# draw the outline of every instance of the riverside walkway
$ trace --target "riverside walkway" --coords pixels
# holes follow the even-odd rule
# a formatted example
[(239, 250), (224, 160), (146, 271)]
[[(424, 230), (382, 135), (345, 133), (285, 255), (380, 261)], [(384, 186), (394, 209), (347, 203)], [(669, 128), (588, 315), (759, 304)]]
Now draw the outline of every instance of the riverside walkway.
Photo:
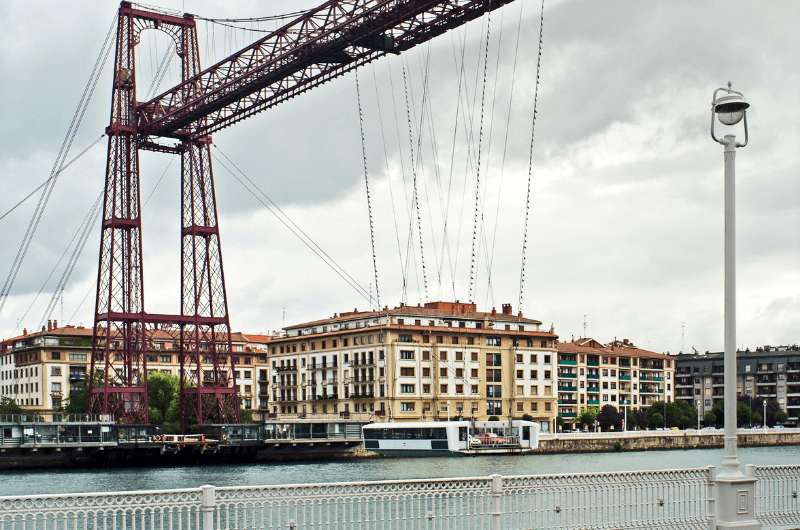
[[(689, 469), (552, 475), (503, 476), (498, 475), (459, 478), (216, 488), (212, 486), (184, 489), (12, 497), (0, 497), (0, 530), (55, 530), (90, 529), (195, 530), (261, 529), (268, 530), (331, 529), (501, 529), (632, 528), (707, 529), (716, 527), (715, 467)], [(745, 473), (756, 479), (753, 513), (764, 528), (796, 528), (800, 523), (800, 466), (748, 466)]]

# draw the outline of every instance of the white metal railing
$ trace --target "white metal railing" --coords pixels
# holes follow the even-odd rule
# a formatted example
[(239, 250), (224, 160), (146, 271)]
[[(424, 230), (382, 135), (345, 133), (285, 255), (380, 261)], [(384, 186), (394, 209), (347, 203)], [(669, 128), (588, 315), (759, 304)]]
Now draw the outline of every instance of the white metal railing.
[[(265, 530), (334, 529), (477, 529), (658, 528), (703, 529), (714, 528), (714, 467), (695, 469), (522, 476), (492, 476), (460, 478), (216, 488), (210, 485), (191, 489), (10, 497), (0, 497), (0, 530), (70, 530), (85, 529), (196, 530), (261, 529)], [(800, 466), (748, 466), (748, 472), (756, 478), (755, 514), (765, 526), (800, 524), (800, 506), (797, 495), (800, 478)]]
[(747, 465), (748, 474), (756, 478), (754, 500), (755, 515), (759, 521), (766, 525), (788, 525), (800, 523), (800, 470), (800, 465), (770, 466), (757, 466)]

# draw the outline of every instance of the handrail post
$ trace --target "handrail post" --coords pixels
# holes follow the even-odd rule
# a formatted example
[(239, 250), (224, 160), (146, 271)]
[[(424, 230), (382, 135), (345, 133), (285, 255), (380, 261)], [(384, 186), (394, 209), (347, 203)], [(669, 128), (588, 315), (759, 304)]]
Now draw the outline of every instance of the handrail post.
[(214, 514), (216, 506), (215, 497), (215, 487), (211, 485), (201, 486), (201, 508), (202, 530), (214, 530)]
[(492, 517), (492, 530), (501, 530), (501, 518), (502, 514), (501, 507), (501, 502), (503, 491), (503, 477), (498, 474), (492, 474), (491, 477), (492, 511), (491, 513)]

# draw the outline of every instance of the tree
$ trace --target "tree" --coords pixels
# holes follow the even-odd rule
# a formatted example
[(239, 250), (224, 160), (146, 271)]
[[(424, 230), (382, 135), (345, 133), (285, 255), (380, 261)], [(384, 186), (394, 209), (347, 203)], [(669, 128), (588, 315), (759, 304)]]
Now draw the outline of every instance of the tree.
[(148, 396), (150, 419), (151, 423), (156, 424), (172, 424), (177, 420), (178, 402), (179, 380), (177, 376), (171, 374), (159, 372), (152, 372), (148, 376), (147, 392)]
[(646, 412), (648, 419), (648, 424), (650, 428), (659, 428), (665, 426), (664, 415), (666, 411), (665, 403), (660, 401), (656, 401), (646, 408)]
[(535, 421), (535, 418), (531, 415), (527, 413), (524, 413), (521, 419), (524, 421), (528, 421), (531, 422)]
[(82, 414), (87, 412), (88, 406), (88, 389), (85, 381), (81, 380), (71, 385), (70, 391), (65, 410), (66, 414)]
[(704, 413), (703, 420), (703, 425), (706, 427), (715, 427), (717, 424), (717, 417), (715, 413), (711, 411)]
[(603, 430), (605, 431), (609, 430), (613, 427), (617, 430), (620, 426), (621, 418), (622, 418), (617, 409), (611, 405), (604, 405), (597, 416), (597, 420)]
[(663, 426), (664, 422), (664, 418), (660, 412), (654, 412), (648, 416), (649, 424), (651, 428), (658, 428)]
[(591, 428), (594, 424), (597, 417), (598, 413), (596, 408), (593, 407), (583, 410), (576, 420), (578, 424), (585, 428)]
[(737, 427), (745, 427), (751, 425), (753, 421), (753, 410), (746, 402), (742, 401), (737, 401)]
[(645, 410), (641, 409), (637, 409), (633, 410), (628, 410), (628, 428), (635, 430), (637, 429), (642, 430), (647, 429), (649, 424), (649, 419), (647, 414)]
[(0, 399), (0, 415), (20, 414), (24, 412), (15, 401), (9, 398), (4, 397)]
[(241, 410), (240, 408), (240, 422), (243, 424), (249, 423), (253, 423), (252, 416), (253, 418), (253, 411), (250, 409), (246, 409), (242, 408)]
[(775, 423), (778, 424), (783, 424), (788, 420), (788, 416), (787, 415), (784, 411), (781, 410), (776, 413), (775, 418)]

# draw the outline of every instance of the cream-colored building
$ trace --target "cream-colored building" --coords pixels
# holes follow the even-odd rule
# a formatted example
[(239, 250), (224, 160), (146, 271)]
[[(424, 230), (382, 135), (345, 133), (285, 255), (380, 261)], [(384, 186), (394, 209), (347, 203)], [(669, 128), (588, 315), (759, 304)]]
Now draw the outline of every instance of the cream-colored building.
[[(56, 322), (48, 322), (47, 326), (39, 331), (30, 333), (26, 330), (19, 336), (0, 342), (0, 398), (10, 398), (26, 411), (41, 414), (47, 414), (61, 410), (68, 403), (69, 397), (86, 379), (89, 368), (92, 337), (92, 329), (80, 326), (58, 326)], [(254, 334), (232, 333), (231, 337), (236, 380), (243, 409), (256, 411), (259, 407), (257, 366), (267, 367), (267, 353), (270, 336)], [(156, 332), (151, 335), (151, 349), (146, 355), (148, 373), (161, 372), (180, 375), (180, 368), (176, 346), (171, 338), (163, 333)]]
[(481, 419), (531, 416), (546, 429), (552, 429), (556, 414), (556, 336), (552, 329), (542, 330), (540, 321), (513, 314), (510, 304), (503, 305), (502, 311), (480, 312), (472, 303), (433, 302), (420, 306), (401, 305), (392, 309), (342, 313), (326, 319), (285, 327), (285, 336), (274, 337), (270, 343), (269, 368), (271, 375), (268, 415), (272, 417), (333, 415), (394, 420), (442, 419), (459, 417)]
[(671, 402), (674, 398), (674, 360), (671, 356), (639, 348), (628, 340), (616, 341), (605, 345), (590, 337), (558, 344), (558, 414), (565, 425), (573, 425), (577, 416), (584, 410), (594, 407), (599, 408), (605, 405), (611, 405), (619, 409), (626, 407), (637, 409), (659, 401)]

